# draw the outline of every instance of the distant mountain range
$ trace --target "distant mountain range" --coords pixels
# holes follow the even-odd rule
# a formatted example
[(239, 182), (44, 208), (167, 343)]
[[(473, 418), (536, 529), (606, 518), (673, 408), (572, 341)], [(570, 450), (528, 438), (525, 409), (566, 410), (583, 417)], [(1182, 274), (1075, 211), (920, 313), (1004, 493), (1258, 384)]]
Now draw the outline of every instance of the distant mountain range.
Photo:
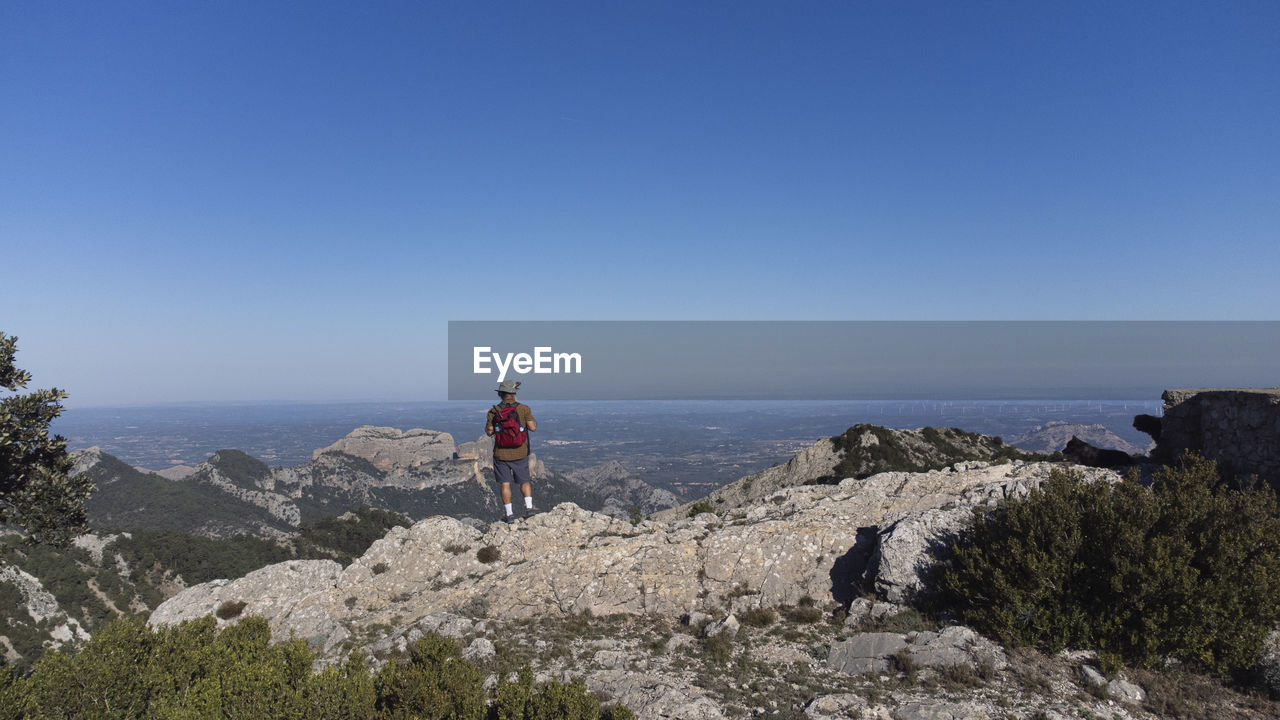
[[(159, 473), (130, 466), (95, 448), (76, 453), (76, 471), (89, 473), (97, 488), (88, 505), (90, 526), (96, 531), (143, 529), (179, 530), (215, 538), (244, 533), (266, 537), (283, 537), (305, 523), (363, 506), (399, 512), (415, 520), (435, 515), (477, 519), (481, 523), (498, 519), (502, 511), (493, 477), (491, 441), (487, 438), (457, 445), (448, 433), (362, 426), (326, 448), (317, 449), (310, 461), (288, 468), (274, 468), (236, 449), (221, 450), (196, 467), (178, 466)], [(545, 508), (564, 502), (626, 518), (632, 509), (645, 514), (679, 503), (674, 494), (649, 485), (615, 462), (565, 475), (548, 468), (534, 457), (530, 465), (535, 479), (534, 500)]]

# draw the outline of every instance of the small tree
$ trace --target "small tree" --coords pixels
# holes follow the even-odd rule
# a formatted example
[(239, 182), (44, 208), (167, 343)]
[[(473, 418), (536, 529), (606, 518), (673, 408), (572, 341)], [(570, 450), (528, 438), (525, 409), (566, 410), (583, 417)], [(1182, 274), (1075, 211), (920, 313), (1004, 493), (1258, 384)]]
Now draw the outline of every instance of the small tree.
[[(49, 437), (49, 425), (62, 411), (60, 400), (67, 398), (66, 392), (54, 388), (0, 398), (0, 522), (13, 522), (25, 529), (32, 541), (64, 546), (76, 535), (87, 530), (85, 503), (93, 488), (92, 481), (85, 475), (70, 476), (73, 462), (66, 451), (66, 439), (60, 436)], [(25, 388), (31, 377), (29, 373), (14, 366), (17, 338), (0, 333), (0, 387), (12, 392)]]

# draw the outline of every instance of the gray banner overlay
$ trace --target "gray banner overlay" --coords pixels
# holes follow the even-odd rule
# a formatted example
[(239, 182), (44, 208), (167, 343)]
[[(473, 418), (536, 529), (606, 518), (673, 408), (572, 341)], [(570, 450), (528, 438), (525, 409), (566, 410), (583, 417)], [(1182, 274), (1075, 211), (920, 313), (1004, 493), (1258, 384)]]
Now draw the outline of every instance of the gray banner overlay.
[(449, 400), (494, 400), (500, 377), (521, 382), (521, 398), (580, 400), (675, 399), (857, 399), (1155, 399), (1163, 389), (1178, 387), (1270, 387), (1280, 385), (1280, 321), (470, 321), (449, 321), (448, 380)]

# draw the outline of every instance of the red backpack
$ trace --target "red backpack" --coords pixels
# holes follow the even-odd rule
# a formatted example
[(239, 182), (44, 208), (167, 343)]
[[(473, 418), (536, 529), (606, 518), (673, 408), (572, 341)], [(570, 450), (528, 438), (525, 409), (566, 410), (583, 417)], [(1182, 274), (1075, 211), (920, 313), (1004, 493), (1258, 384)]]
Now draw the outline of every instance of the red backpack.
[(500, 448), (515, 448), (522, 447), (527, 442), (528, 436), (526, 431), (520, 424), (518, 406), (509, 406), (495, 405), (493, 409), (496, 416), (494, 422), (496, 446)]

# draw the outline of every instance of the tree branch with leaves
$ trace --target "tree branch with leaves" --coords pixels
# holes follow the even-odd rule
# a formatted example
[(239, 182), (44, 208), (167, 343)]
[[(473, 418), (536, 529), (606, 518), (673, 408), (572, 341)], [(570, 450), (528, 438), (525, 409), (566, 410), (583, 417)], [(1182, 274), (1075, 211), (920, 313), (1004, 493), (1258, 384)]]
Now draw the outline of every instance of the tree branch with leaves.
[[(66, 450), (66, 439), (59, 435), (49, 436), (49, 425), (62, 411), (61, 402), (68, 394), (56, 388), (0, 397), (0, 522), (12, 523), (22, 528), (33, 542), (65, 546), (77, 535), (87, 531), (85, 502), (93, 490), (93, 482), (84, 474), (70, 476), (74, 463)], [(31, 378), (30, 373), (15, 367), (17, 338), (0, 332), (0, 388), (16, 393), (26, 387)]]

